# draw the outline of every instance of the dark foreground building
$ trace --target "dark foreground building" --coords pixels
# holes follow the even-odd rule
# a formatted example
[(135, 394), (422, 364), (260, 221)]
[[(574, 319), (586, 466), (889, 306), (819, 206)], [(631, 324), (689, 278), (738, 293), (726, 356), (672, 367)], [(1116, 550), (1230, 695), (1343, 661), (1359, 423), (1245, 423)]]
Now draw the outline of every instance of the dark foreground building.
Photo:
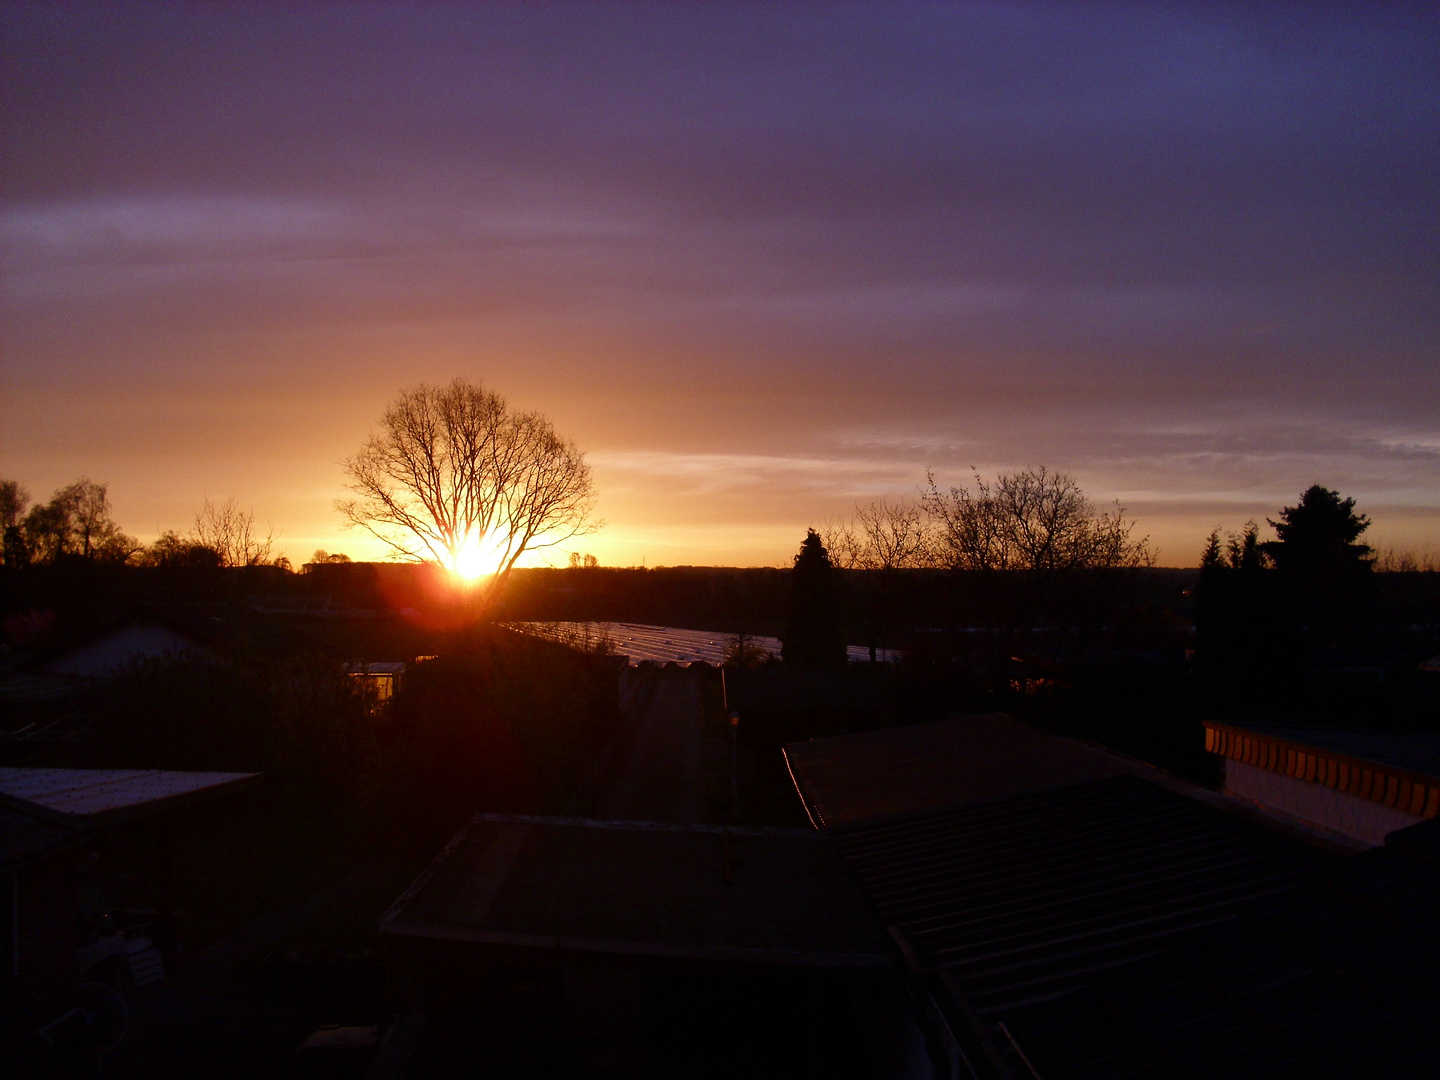
[(1440, 1058), (1439, 830), (1425, 792), (1394, 795), (1420, 823), (1388, 833), (1380, 847), (1231, 792), (1212, 792), (1101, 748), (1044, 734), (997, 713), (790, 743), (783, 756), (814, 831), (477, 814), (381, 921), (393, 1009), (424, 1031), (400, 1076), (437, 1077), (488, 1068), (504, 1075), (894, 1077), (1018, 1080), (1132, 1077), (1426, 1077)]
[(1352, 846), (1263, 817), (1249, 807), (1095, 748), (1041, 735), (996, 715), (792, 744), (786, 755), (813, 822), (831, 836), (903, 955), (916, 1000), (928, 1007), (932, 1075), (989, 1078), (1431, 1076), (1440, 1057), (1440, 946), (1433, 920), (1440, 900), (1440, 834), (1433, 819), (1389, 835), (1385, 846), (1354, 855)]
[(417, 1076), (448, 1076), (480, 1064), (510, 1075), (837, 1076), (907, 1075), (925, 1061), (923, 1045), (889, 1019), (904, 988), (892, 945), (827, 837), (804, 831), (477, 814), (381, 921), (381, 933), (397, 1008), (426, 1017), (426, 1031), (410, 1071)]

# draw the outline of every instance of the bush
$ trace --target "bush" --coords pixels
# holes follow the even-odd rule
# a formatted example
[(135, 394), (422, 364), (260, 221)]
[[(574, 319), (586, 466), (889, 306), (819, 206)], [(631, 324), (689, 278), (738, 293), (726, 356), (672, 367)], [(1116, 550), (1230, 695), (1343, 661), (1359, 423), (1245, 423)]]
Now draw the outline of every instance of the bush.
[(387, 737), (387, 759), (399, 772), (400, 796), (396, 805), (422, 824), (452, 825), (474, 811), (559, 812), (620, 719), (613, 660), (499, 629), (482, 630), (442, 658), (424, 663), (411, 672), (394, 701), (394, 711)]

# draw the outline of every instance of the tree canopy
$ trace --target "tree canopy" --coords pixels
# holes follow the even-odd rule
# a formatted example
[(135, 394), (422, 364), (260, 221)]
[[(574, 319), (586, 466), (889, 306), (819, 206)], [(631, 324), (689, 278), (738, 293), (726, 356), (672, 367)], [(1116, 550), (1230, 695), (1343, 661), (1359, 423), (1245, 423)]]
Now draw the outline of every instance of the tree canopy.
[(1118, 502), (1111, 511), (1095, 508), (1071, 476), (1041, 467), (1001, 474), (992, 484), (975, 474), (975, 490), (955, 487), (942, 492), (931, 475), (921, 501), (937, 527), (934, 546), (937, 561), (956, 570), (1016, 570), (1045, 575), (1061, 570), (1110, 569), (1152, 565), (1153, 555), (1146, 538), (1133, 538), (1134, 520), (1127, 521)]
[(353, 497), (336, 502), (349, 525), (361, 527), (387, 544), (396, 558), (437, 562), (467, 577), (489, 576), (486, 599), (496, 595), (524, 551), (554, 546), (599, 528), (592, 516), (596, 493), (588, 464), (574, 442), (557, 434), (546, 416), (513, 409), (503, 397), (479, 384), (456, 378), (446, 386), (419, 385), (403, 391), (387, 408), (378, 427), (359, 452), (345, 463)]
[(791, 599), (789, 616), (783, 641), (782, 660), (787, 664), (803, 667), (843, 666), (846, 661), (846, 648), (840, 619), (838, 591), (834, 568), (820, 535), (814, 529), (809, 529), (795, 558), (791, 578)]
[(4, 556), (6, 564), (51, 563), (64, 558), (123, 562), (142, 546), (123, 532), (112, 517), (107, 485), (82, 478), (54, 492), (50, 502), (29, 507), (29, 494), (15, 481), (0, 481), (0, 522), (4, 527)]
[(1369, 633), (1374, 576), (1371, 548), (1359, 540), (1370, 525), (1368, 517), (1355, 511), (1355, 500), (1316, 483), (1302, 493), (1297, 504), (1280, 509), (1277, 519), (1267, 519), (1278, 539), (1260, 542), (1258, 525), (1252, 521), (1222, 545), (1219, 528), (1211, 533), (1203, 556), (1196, 597), (1197, 662), (1217, 686), (1233, 688), (1242, 696), (1271, 681), (1313, 672), (1323, 655), (1364, 649)]
[(879, 569), (888, 570), (929, 566), (933, 561), (933, 529), (923, 507), (906, 498), (893, 501), (882, 497), (864, 506), (857, 505), (852, 521), (828, 524), (822, 532), (822, 539), (833, 564), (842, 569)]
[(1356, 513), (1354, 498), (1342, 498), (1338, 492), (1316, 484), (1303, 492), (1297, 505), (1283, 508), (1279, 513), (1279, 521), (1268, 519), (1279, 540), (1264, 546), (1280, 571), (1316, 572), (1328, 567), (1369, 567), (1373, 549), (1358, 540), (1371, 524), (1368, 516)]

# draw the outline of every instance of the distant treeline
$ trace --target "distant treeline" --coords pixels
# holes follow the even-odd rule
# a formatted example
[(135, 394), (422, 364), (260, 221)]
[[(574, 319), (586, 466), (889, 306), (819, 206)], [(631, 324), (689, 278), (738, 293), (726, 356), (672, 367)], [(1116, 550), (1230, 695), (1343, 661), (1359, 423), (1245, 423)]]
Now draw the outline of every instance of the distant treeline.
[[(790, 603), (790, 570), (773, 568), (681, 567), (648, 569), (595, 567), (521, 569), (514, 572), (494, 617), (503, 621), (622, 621), (717, 631), (781, 636)], [(1003, 610), (1005, 595), (1021, 586), (1022, 574), (914, 569), (892, 570), (837, 570), (842, 602), (855, 644), (862, 643), (874, 596), (882, 592), (895, 629), (993, 626)], [(386, 607), (407, 598), (418, 606), (434, 588), (425, 568), (390, 564), (350, 563), (307, 566), (303, 590), (362, 607)], [(1143, 605), (1183, 612), (1190, 604), (1185, 595), (1197, 577), (1197, 570), (1138, 568), (1111, 572), (1125, 581), (1125, 588), (1110, 593)], [(1073, 582), (1054, 582), (1044, 616), (1051, 620), (1081, 613), (1065, 610), (1089, 596), (1077, 596), (1081, 574)]]
[[(229, 599), (265, 607), (316, 610), (347, 608), (378, 612), (413, 612), (468, 621), (479, 615), (499, 621), (622, 621), (733, 633), (783, 637), (791, 602), (790, 571), (776, 568), (681, 567), (650, 569), (591, 567), (516, 570), (494, 612), (466, 611), (450, 576), (434, 565), (348, 562), (311, 563), (298, 573), (276, 566), (227, 567), (186, 565), (140, 566), (81, 560), (0, 570), (0, 616), (6, 645), (24, 648), (45, 623), (92, 622), (150, 604)], [(1036, 625), (1104, 625), (1139, 614), (1173, 628), (1188, 623), (1191, 603), (1187, 595), (1199, 571), (1136, 568), (1059, 577), (1038, 590), (1023, 574), (922, 569), (836, 570), (841, 614), (849, 643), (904, 648), (913, 631), (1014, 625), (1021, 614)]]

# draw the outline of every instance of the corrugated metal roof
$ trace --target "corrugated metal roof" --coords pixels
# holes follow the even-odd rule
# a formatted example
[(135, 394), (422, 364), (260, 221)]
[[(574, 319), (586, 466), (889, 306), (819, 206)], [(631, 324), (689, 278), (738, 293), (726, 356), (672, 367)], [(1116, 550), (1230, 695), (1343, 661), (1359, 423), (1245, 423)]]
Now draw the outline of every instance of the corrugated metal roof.
[(842, 853), (884, 920), (904, 942), (916, 968), (947, 971), (974, 1010), (983, 1014), (1070, 992), (1093, 972), (1143, 959), (1176, 933), (1232, 918), (1237, 904), (1288, 887), (1314, 872), (1331, 857), (1226, 813), (1133, 776), (1117, 776), (886, 824), (843, 828), (834, 833)]
[[(632, 662), (677, 663), (703, 662), (715, 666), (723, 664), (732, 650), (735, 639), (734, 635), (716, 631), (701, 631), (652, 625), (615, 622), (519, 622), (506, 624), (519, 631), (567, 643), (594, 643), (603, 640), (614, 654), (627, 656)], [(778, 658), (782, 649), (781, 639), (747, 634), (747, 645), (767, 651)], [(853, 662), (869, 661), (869, 649), (862, 646), (848, 646), (848, 659)], [(898, 654), (892, 650), (877, 650), (877, 660), (894, 660)]]
[(236, 792), (260, 782), (261, 774), (253, 773), (38, 768), (10, 767), (0, 769), (0, 792), (67, 814), (81, 816), (108, 823), (131, 817), (144, 816), (219, 795)]
[(998, 712), (789, 744), (784, 752), (801, 797), (818, 828), (829, 828), (892, 816), (913, 814), (1079, 781), (1142, 771), (1139, 764), (1078, 742), (1042, 734)]
[(1439, 825), (1428, 822), (1395, 834), (1386, 846), (1334, 862), (1313, 884), (1240, 907), (1233, 921), (1171, 938), (1160, 955), (1118, 972), (1102, 973), (1071, 997), (1014, 1011), (1004, 1021), (1046, 1080), (1164, 1076), (1209, 1077), (1431, 1077), (1440, 1058), (1440, 945), (1434, 914), (1440, 907)]
[[(971, 1033), (985, 1076), (1102, 1079), (1130, 1077), (1430, 1076), (1440, 1055), (1440, 940), (1440, 823), (1430, 822), (1392, 834), (1383, 850), (1341, 857), (1230, 812), (1222, 798), (1189, 788), (1132, 762), (1133, 772), (1056, 786), (1068, 748), (997, 717), (851, 736), (787, 747), (795, 777), (920, 978), (946, 1007), (956, 1030)], [(984, 790), (993, 797), (945, 809), (936, 803)], [(1039, 788), (1006, 795), (1008, 786)]]
[(446, 942), (453, 949), (511, 950), (579, 953), (662, 960), (851, 967), (894, 966), (895, 952), (827, 837), (806, 831), (541, 818), (478, 814), (382, 920), (381, 930), (393, 944)]

